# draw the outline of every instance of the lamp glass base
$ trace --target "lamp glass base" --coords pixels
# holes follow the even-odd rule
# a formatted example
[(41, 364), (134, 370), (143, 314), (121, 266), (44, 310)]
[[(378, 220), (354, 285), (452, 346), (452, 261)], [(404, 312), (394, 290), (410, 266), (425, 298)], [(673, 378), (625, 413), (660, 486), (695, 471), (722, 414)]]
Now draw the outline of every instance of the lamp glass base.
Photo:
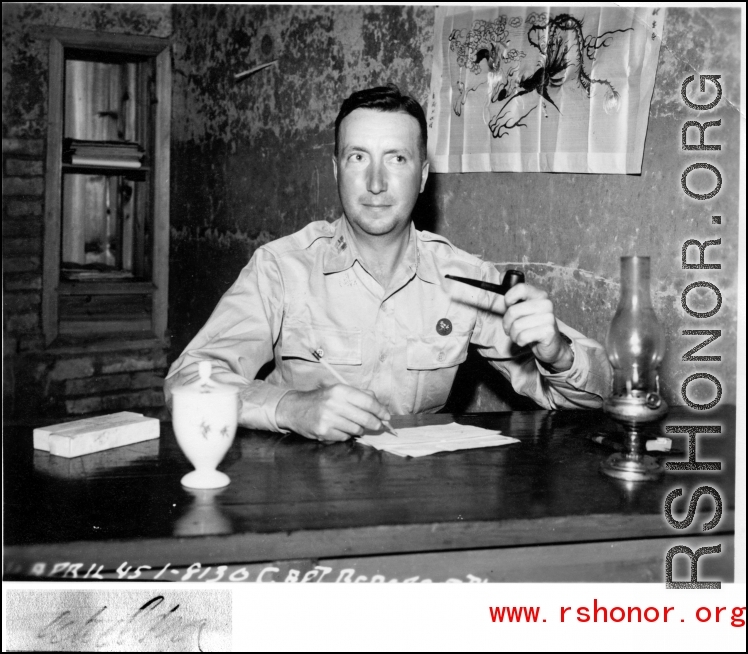
[(615, 478), (627, 481), (644, 481), (656, 479), (662, 474), (662, 467), (654, 458), (648, 455), (644, 455), (637, 457), (633, 457), (620, 453), (614, 453), (601, 463), (600, 469), (603, 474)]

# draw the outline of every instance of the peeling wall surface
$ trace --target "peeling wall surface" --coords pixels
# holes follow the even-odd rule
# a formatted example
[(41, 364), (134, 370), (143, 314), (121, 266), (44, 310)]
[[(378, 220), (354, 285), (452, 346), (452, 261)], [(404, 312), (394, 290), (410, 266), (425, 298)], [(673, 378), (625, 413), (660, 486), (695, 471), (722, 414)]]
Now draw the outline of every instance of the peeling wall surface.
[[(169, 318), (174, 358), (197, 331), (258, 246), (300, 229), (311, 220), (332, 220), (341, 214), (332, 169), (333, 123), (341, 102), (353, 91), (393, 81), (427, 107), (432, 64), (434, 7), (416, 6), (17, 4), (3, 7), (3, 145), (23, 139), (41, 162), (46, 133), (47, 43), (34, 38), (34, 26), (48, 25), (172, 37), (173, 93)], [(681, 384), (691, 373), (711, 373), (723, 381), (723, 402), (735, 402), (740, 116), (740, 10), (724, 8), (668, 8), (640, 176), (615, 175), (482, 173), (432, 175), (415, 209), (416, 226), (445, 235), (458, 246), (502, 267), (522, 267), (531, 282), (549, 291), (560, 319), (602, 342), (618, 301), (620, 256), (636, 254), (652, 256), (652, 300), (668, 335), (668, 352), (661, 371), (667, 402), (682, 405)], [(16, 270), (9, 305), (7, 277), (4, 329), (18, 351), (39, 336), (41, 225), (33, 237), (23, 237), (37, 268)], [(489, 410), (524, 406), (520, 400), (502, 401), (506, 388), (478, 358), (459, 376), (450, 407), (460, 410)], [(722, 172), (721, 192), (708, 201), (692, 200), (681, 190), (681, 172), (693, 162), (711, 163)], [(689, 110), (681, 96), (681, 86), (687, 75), (721, 74), (722, 101), (711, 111)], [(716, 284), (723, 296), (718, 314), (700, 321), (687, 315), (680, 300), (685, 286), (700, 279)], [(708, 130), (705, 142), (722, 144), (720, 151), (698, 152), (681, 150), (681, 127), (686, 120), (719, 120), (722, 125)], [(683, 270), (680, 250), (687, 239), (719, 239), (722, 244), (707, 248), (705, 262), (722, 264), (721, 270)], [(722, 337), (699, 354), (722, 355), (722, 362), (683, 362), (682, 355), (705, 338), (681, 335), (684, 329), (722, 329)], [(692, 311), (707, 311), (714, 306), (714, 294), (702, 287), (687, 297)], [(693, 401), (706, 402), (715, 394), (711, 383), (693, 382), (688, 392)], [(712, 188), (711, 173), (696, 171), (689, 179), (695, 190)], [(236, 81), (235, 75), (277, 58), (277, 64)], [(41, 217), (38, 201), (20, 194), (17, 201)], [(698, 94), (695, 81), (688, 92), (694, 102), (709, 102), (712, 93)], [(13, 229), (34, 231), (16, 215)], [(698, 249), (692, 246), (688, 262), (698, 262)], [(722, 215), (721, 225), (712, 225), (711, 215)]]
[(2, 58), (3, 137), (46, 139), (48, 41), (37, 38), (39, 27), (55, 27), (161, 37), (168, 37), (172, 32), (169, 5), (157, 4), (144, 5), (80, 3), (61, 4), (25, 3), (3, 3), (3, 21)]
[[(416, 226), (446, 235), (458, 246), (489, 261), (524, 268), (530, 281), (550, 292), (560, 318), (602, 343), (618, 302), (620, 257), (634, 254), (652, 257), (652, 297), (668, 336), (668, 352), (661, 371), (668, 403), (683, 404), (680, 385), (689, 374), (706, 371), (723, 380), (735, 380), (738, 230), (740, 10), (670, 8), (667, 12), (641, 176), (525, 173), (433, 174), (416, 208)], [(171, 306), (170, 323), (178, 349), (194, 334), (258, 245), (299, 229), (312, 220), (333, 219), (341, 213), (331, 168), (334, 120), (342, 100), (355, 90), (392, 81), (427, 106), (432, 60), (434, 8), (385, 6), (220, 6), (174, 5), (175, 65), (173, 150)], [(459, 376), (450, 406), (460, 409), (490, 410), (505, 407), (493, 390), (502, 391), (500, 379), (474, 383), (468, 370)], [(700, 112), (685, 107), (680, 86), (689, 74), (722, 74), (723, 98), (715, 110)], [(681, 173), (691, 162), (710, 162), (721, 171), (724, 183), (718, 195), (708, 201), (694, 201), (681, 190)], [(723, 292), (721, 312), (709, 319), (697, 320), (685, 314), (680, 297), (687, 284), (706, 278)], [(682, 336), (681, 329), (722, 329), (721, 339), (709, 347), (724, 358), (720, 363), (683, 363), (682, 355), (697, 344), (697, 337)], [(693, 120), (723, 120), (720, 127), (711, 129), (705, 142), (722, 144), (721, 151), (693, 152), (681, 150), (681, 124)], [(681, 244), (690, 239), (722, 239), (721, 246), (708, 248), (706, 262), (723, 262), (721, 271), (682, 270)], [(704, 312), (714, 306), (714, 296), (699, 288), (688, 295), (691, 309)], [(705, 402), (715, 394), (711, 383), (694, 382), (688, 389), (692, 401)], [(275, 58), (279, 63), (236, 83), (233, 75)], [(723, 401), (735, 401), (734, 383), (723, 383)], [(713, 183), (706, 173), (691, 173), (692, 185)], [(700, 97), (693, 83), (688, 94), (697, 103)], [(722, 215), (722, 225), (712, 226), (711, 215)], [(698, 250), (692, 246), (689, 262), (698, 262)], [(488, 372), (479, 360), (473, 369)]]

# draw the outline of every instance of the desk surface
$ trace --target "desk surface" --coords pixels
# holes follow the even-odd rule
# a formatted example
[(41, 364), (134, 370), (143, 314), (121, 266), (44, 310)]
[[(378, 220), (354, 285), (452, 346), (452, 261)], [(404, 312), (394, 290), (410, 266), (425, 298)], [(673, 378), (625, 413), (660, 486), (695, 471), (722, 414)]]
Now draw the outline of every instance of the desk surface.
[[(177, 446), (170, 423), (162, 423), (160, 439), (68, 460), (33, 450), (30, 427), (5, 427), (5, 561), (61, 560), (96, 560), (115, 566), (123, 560), (136, 561), (146, 551), (150, 565), (273, 561), (306, 558), (362, 556), (679, 536), (664, 519), (663, 504), (668, 492), (682, 486), (685, 497), (711, 479), (724, 492), (725, 512), (716, 532), (731, 532), (735, 471), (734, 407), (704, 418), (682, 408), (673, 408), (663, 424), (721, 424), (722, 435), (699, 435), (698, 459), (722, 461), (720, 472), (665, 472), (657, 482), (628, 484), (602, 476), (597, 467), (614, 450), (592, 439), (602, 436), (620, 441), (620, 429), (601, 412), (586, 411), (493, 413), (460, 416), (458, 422), (494, 428), (521, 441), (513, 445), (439, 454), (416, 459), (398, 457), (354, 442), (323, 444), (296, 437), (239, 429), (234, 443), (220, 467), (233, 481), (221, 491), (188, 491), (178, 482), (191, 467)], [(393, 418), (394, 427), (451, 422), (449, 414)], [(687, 460), (687, 434), (672, 437), (675, 452), (665, 456), (669, 460)], [(711, 518), (713, 505), (702, 499), (699, 510)], [(699, 536), (700, 525), (698, 516), (687, 535)], [(677, 512), (685, 515), (686, 503)]]

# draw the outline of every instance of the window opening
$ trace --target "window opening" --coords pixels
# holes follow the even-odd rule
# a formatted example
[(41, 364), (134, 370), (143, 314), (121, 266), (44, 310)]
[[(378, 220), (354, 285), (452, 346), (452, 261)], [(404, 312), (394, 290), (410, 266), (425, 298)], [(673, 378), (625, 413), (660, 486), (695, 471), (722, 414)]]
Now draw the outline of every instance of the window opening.
[(107, 53), (91, 53), (69, 50), (65, 59), (62, 202), (61, 279), (86, 281), (143, 278), (148, 187), (144, 182), (148, 168), (146, 155), (149, 135), (148, 113), (149, 105), (145, 62)]

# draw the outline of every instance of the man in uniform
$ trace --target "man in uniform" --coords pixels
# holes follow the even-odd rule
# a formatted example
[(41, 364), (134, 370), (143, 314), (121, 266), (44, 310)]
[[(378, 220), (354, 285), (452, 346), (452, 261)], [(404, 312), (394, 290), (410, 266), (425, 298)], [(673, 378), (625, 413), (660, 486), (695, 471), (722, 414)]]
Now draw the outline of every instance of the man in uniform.
[[(410, 215), (428, 176), (426, 119), (419, 104), (392, 85), (355, 92), (344, 102), (336, 120), (333, 165), (344, 215), (333, 223), (314, 221), (298, 232), (259, 248), (215, 309), (209, 320), (171, 367), (165, 386), (168, 402), (172, 387), (196, 381), (199, 361), (212, 360), (214, 379), (241, 387), (240, 424), (252, 428), (294, 432), (313, 439), (337, 441), (380, 429), (391, 415), (438, 411), (446, 403), (458, 365), (465, 360), (469, 343), (474, 343), (489, 362), (510, 380), (515, 390), (547, 408), (600, 407), (611, 386), (611, 370), (603, 347), (557, 320), (547, 293), (528, 284), (518, 284), (503, 296), (445, 279), (447, 273), (499, 283), (502, 276), (493, 266), (459, 249), (443, 237), (415, 229)], [(259, 369), (272, 360), (275, 367), (265, 381), (255, 379)], [(336, 375), (318, 361), (317, 355), (334, 368)]]

